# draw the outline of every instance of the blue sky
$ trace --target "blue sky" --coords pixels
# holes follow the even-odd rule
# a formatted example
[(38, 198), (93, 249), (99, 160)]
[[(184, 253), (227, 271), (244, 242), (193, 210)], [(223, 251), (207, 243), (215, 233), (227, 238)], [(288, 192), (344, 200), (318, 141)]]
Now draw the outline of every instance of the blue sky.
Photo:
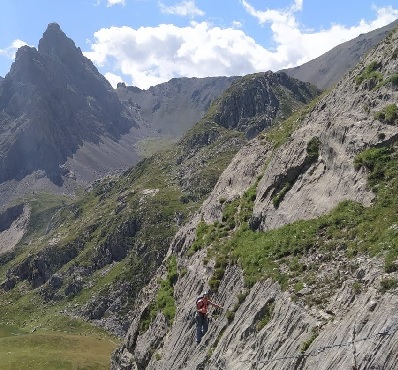
[(197, 77), (243, 75), (260, 71), (277, 70), (300, 65), (319, 56), (337, 45), (390, 23), (398, 18), (398, 0), (392, 0), (225, 0), (0, 0), (0, 76), (5, 76), (9, 71), (17, 48), (25, 44), (36, 47), (49, 23), (56, 22), (114, 86), (121, 81), (144, 89), (169, 80), (174, 77)]

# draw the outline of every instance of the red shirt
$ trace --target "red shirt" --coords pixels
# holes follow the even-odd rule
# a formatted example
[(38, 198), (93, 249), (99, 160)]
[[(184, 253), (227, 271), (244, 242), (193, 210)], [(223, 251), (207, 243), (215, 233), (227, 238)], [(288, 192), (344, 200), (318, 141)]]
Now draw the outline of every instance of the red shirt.
[(197, 302), (197, 312), (199, 312), (203, 314), (207, 314), (208, 312), (208, 307), (209, 303), (208, 302), (208, 298), (205, 297), (201, 297)]

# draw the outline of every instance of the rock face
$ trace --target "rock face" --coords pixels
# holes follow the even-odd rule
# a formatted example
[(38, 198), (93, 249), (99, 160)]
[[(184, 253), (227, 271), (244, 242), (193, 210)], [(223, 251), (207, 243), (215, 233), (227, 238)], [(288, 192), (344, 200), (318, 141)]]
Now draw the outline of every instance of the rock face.
[(23, 203), (10, 207), (0, 214), (0, 255), (14, 248), (16, 244), (20, 241), (26, 230), (27, 225), (29, 220), (30, 212), (29, 207), (24, 207)]
[[(166, 268), (162, 269), (138, 300), (134, 319), (124, 342), (112, 355), (111, 370), (150, 369), (298, 369), (302, 370), (367, 369), (395, 370), (398, 359), (398, 293), (396, 288), (384, 293), (379, 290), (381, 280), (385, 278), (382, 259), (362, 256), (350, 261), (336, 249), (331, 260), (320, 263), (315, 280), (333, 283), (335, 279), (341, 281), (319, 307), (308, 305), (305, 297), (314, 292), (307, 286), (295, 293), (282, 290), (279, 284), (270, 280), (259, 281), (251, 287), (244, 286), (243, 272), (234, 264), (228, 266), (212, 299), (223, 306), (222, 313), (214, 311), (209, 330), (199, 346), (194, 342), (195, 328), (193, 317), (194, 299), (201, 291), (209, 288), (209, 281), (216, 268), (204, 248), (191, 255), (188, 252), (196, 238), (196, 227), (201, 223), (221, 222), (223, 205), (244, 194), (250, 186), (257, 186), (251, 221), (251, 228), (259, 233), (297, 221), (315, 218), (327, 212), (344, 200), (354, 200), (368, 207), (375, 197), (366, 184), (366, 170), (354, 167), (354, 157), (366, 148), (385, 146), (398, 140), (398, 128), (397, 124), (374, 118), (387, 107), (395, 106), (398, 99), (398, 86), (396, 82), (398, 30), (396, 31), (370, 53), (304, 116), (298, 118), (298, 127), (286, 141), (276, 149), (256, 138), (240, 151), (220, 178), (214, 190), (191, 221), (180, 229), (170, 247), (169, 256), (177, 256), (177, 264), (184, 274), (180, 274), (174, 288), (176, 314), (172, 325), (168, 325), (160, 312), (147, 331), (140, 330), (140, 321), (156, 293), (157, 281), (164, 276)], [(398, 275), (397, 270), (388, 277), (397, 280)], [(381, 75), (384, 83), (374, 79)]]
[(302, 103), (308, 102), (310, 97), (314, 96), (317, 92), (313, 85), (296, 80), (281, 72), (275, 73), (267, 72), (262, 74), (254, 74), (243, 77), (240, 84), (243, 85), (243, 89), (230, 89), (228, 96), (224, 97), (226, 101), (221, 111), (216, 114), (215, 121), (222, 126), (229, 129), (235, 129), (245, 133), (246, 138), (252, 138), (256, 136), (266, 128), (270, 127), (273, 122), (283, 120)]

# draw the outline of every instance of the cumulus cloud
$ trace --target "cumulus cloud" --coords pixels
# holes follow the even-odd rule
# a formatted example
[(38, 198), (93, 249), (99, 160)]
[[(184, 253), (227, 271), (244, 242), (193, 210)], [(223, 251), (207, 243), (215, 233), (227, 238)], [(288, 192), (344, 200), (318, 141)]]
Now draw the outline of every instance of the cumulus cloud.
[[(261, 25), (270, 27), (276, 47), (269, 50), (247, 35), (241, 23), (237, 22), (230, 27), (217, 27), (206, 21), (190, 23), (183, 28), (168, 23), (153, 27), (141, 27), (136, 29), (129, 27), (114, 27), (101, 29), (94, 34), (94, 41), (91, 45), (91, 50), (84, 54), (107, 73), (106, 75), (114, 87), (122, 79), (129, 85), (145, 88), (167, 81), (174, 77), (195, 77), (243, 75), (256, 72), (270, 70), (274, 71), (299, 65), (317, 57), (339, 44), (392, 22), (398, 17), (398, 10), (391, 8), (374, 8), (376, 19), (370, 22), (360, 21), (358, 25), (351, 27), (335, 24), (329, 28), (316, 31), (303, 30), (296, 20), (295, 14), (303, 9), (303, 0), (295, 0), (290, 7), (280, 10), (257, 10), (246, 0), (241, 0), (242, 8)], [(172, 7), (167, 7), (161, 4), (162, 11), (182, 15), (202, 15), (193, 1), (184, 1)]]
[(335, 24), (328, 29), (324, 29), (316, 31), (317, 32), (302, 30), (295, 19), (295, 13), (299, 11), (303, 10), (303, 0), (296, 0), (291, 7), (281, 10), (268, 10), (263, 11), (257, 10), (246, 0), (242, 0), (241, 2), (246, 11), (257, 20), (260, 25), (269, 24), (273, 35), (273, 39), (277, 46), (276, 53), (280, 56), (279, 60), (289, 60), (288, 64), (276, 69), (281, 69), (296, 66), (304, 63), (321, 55), (336, 46), (344, 42), (352, 39), (358, 36), (362, 33), (366, 33), (378, 28), (382, 27), (394, 21), (398, 16), (398, 10), (391, 7), (382, 8), (372, 7), (376, 14), (376, 19), (368, 23), (362, 20), (355, 26), (351, 27)]
[(185, 76), (198, 77), (243, 74), (266, 68), (268, 63), (278, 64), (274, 55), (259, 45), (241, 30), (230, 28), (222, 29), (218, 27), (213, 27), (206, 22), (197, 23), (193, 22), (188, 26), (181, 28), (176, 26), (163, 24), (156, 27), (141, 27), (136, 30), (128, 27), (101, 29), (95, 33), (95, 43), (91, 45), (92, 50), (84, 54), (100, 67), (110, 67), (131, 78), (131, 84), (143, 88), (158, 84), (177, 76)]

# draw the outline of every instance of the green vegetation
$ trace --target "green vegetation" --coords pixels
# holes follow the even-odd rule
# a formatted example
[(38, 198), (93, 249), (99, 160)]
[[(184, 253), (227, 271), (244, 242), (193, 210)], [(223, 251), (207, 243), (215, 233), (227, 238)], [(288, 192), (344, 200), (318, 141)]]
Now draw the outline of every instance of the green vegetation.
[(156, 304), (157, 309), (162, 311), (170, 325), (175, 317), (176, 308), (174, 296), (174, 285), (177, 281), (178, 276), (177, 267), (176, 257), (173, 256), (168, 259), (167, 266), (167, 275), (166, 279), (161, 282), (159, 290), (157, 295)]
[[(0, 346), (1, 369), (8, 370), (16, 369), (49, 370), (58, 369), (62, 370), (77, 369), (108, 369), (110, 353), (118, 346), (119, 341), (101, 329), (97, 328), (82, 320), (60, 314), (60, 309), (65, 309), (65, 305), (48, 305), (34, 292), (19, 292), (15, 290), (7, 293), (3, 292), (0, 297)], [(36, 307), (41, 307), (40, 312)]]
[(92, 370), (109, 369), (109, 359), (112, 352), (116, 347), (117, 343), (104, 339), (95, 338), (91, 336), (85, 336), (68, 334), (57, 332), (41, 332), (31, 333), (18, 333), (12, 336), (0, 337), (0, 347), (1, 369), (4, 370), (71, 370), (75, 369), (88, 370)]
[(176, 308), (174, 296), (174, 285), (177, 281), (178, 277), (177, 263), (175, 255), (168, 259), (167, 264), (167, 278), (159, 282), (159, 287), (156, 298), (155, 300), (143, 314), (141, 318), (140, 327), (140, 332), (145, 332), (156, 317), (157, 313), (161, 311), (165, 317), (170, 326), (175, 318)]
[(275, 149), (279, 147), (285, 143), (291, 136), (296, 129), (300, 126), (304, 119), (307, 115), (321, 100), (327, 93), (327, 90), (320, 95), (313, 99), (311, 102), (301, 109), (296, 111), (288, 118), (279, 124), (271, 128), (265, 135), (266, 140), (270, 142)]
[(397, 125), (398, 123), (398, 109), (396, 104), (391, 104), (383, 108), (383, 110), (376, 112), (374, 116), (375, 119), (392, 125)]
[(384, 278), (380, 283), (380, 290), (383, 294), (384, 293), (391, 289), (396, 289), (394, 288), (398, 287), (398, 282), (396, 279), (388, 278)]
[(319, 157), (320, 141), (318, 137), (314, 137), (308, 142), (306, 150), (307, 152), (306, 160), (310, 163), (311, 163), (315, 162), (318, 158)]
[(256, 323), (256, 330), (259, 331), (267, 325), (271, 318), (275, 305), (274, 301), (269, 301), (265, 306), (260, 312), (258, 316), (258, 319)]
[(354, 294), (358, 295), (359, 294), (362, 292), (362, 286), (360, 282), (356, 281), (355, 281), (352, 287)]
[(381, 63), (377, 61), (373, 61), (368, 65), (366, 66), (364, 70), (360, 75), (356, 77), (355, 81), (357, 85), (359, 85), (366, 81), (368, 81), (372, 80), (376, 82), (375, 86), (379, 82), (383, 80), (383, 78), (382, 74), (378, 71), (381, 67)]
[(306, 341), (302, 344), (301, 351), (303, 353), (305, 353), (315, 339), (317, 338), (318, 334), (318, 329), (316, 328), (314, 328), (311, 332), (310, 336), (307, 341)]
[(155, 137), (153, 138), (147, 138), (143, 140), (139, 140), (135, 145), (138, 153), (141, 157), (148, 158), (154, 154), (169, 148), (173, 145), (175, 145), (176, 141), (174, 138), (160, 137)]
[(289, 192), (292, 187), (294, 183), (291, 181), (287, 181), (289, 182), (285, 183), (281, 190), (272, 198), (272, 201), (275, 208), (278, 208), (280, 203), (281, 203), (286, 194)]
[(379, 83), (378, 88), (382, 86), (384, 86), (391, 83), (392, 87), (396, 88), (398, 85), (398, 74), (393, 74)]

